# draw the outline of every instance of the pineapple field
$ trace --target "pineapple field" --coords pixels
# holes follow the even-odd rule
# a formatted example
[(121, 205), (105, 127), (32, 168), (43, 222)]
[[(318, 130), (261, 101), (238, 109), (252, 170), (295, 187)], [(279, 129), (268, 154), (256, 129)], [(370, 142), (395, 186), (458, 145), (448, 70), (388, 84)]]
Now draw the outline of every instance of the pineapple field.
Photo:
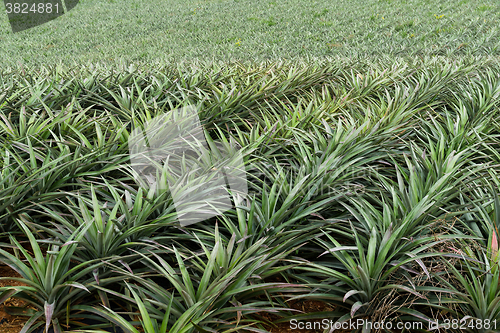
[(0, 24), (0, 333), (100, 333), (360, 332), (410, 333), (415, 332), (500, 333), (500, 63), (498, 55), (498, 2), (488, 1), (318, 1), (305, 6), (303, 0), (265, 1), (106, 1), (82, 0), (71, 12), (39, 26), (16, 33), (9, 32), (6, 18)]
[[(49, 66), (60, 64), (75, 66), (91, 63), (106, 63), (118, 66), (125, 62), (163, 65), (167, 63), (189, 62), (201, 59), (205, 61), (251, 61), (255, 62), (289, 60), (299, 58), (320, 58), (341, 56), (351, 58), (378, 57), (381, 53), (399, 57), (442, 56), (450, 57), (500, 54), (500, 2), (492, 0), (312, 0), (115, 0), (65, 0), (79, 3), (74, 9), (56, 19), (27, 30), (12, 33), (7, 14), (0, 16), (0, 64), (4, 67), (17, 68), (19, 64)], [(4, 0), (4, 2), (31, 2), (39, 0)]]
[[(347, 59), (315, 64), (283, 62), (254, 65), (203, 64), (111, 70), (50, 68), (35, 74), (31, 68), (2, 75), (0, 123), (2, 142), (0, 262), (4, 265), (0, 298), (8, 318), (25, 318), (21, 332), (63, 331), (96, 332), (119, 330), (126, 332), (281, 332), (293, 325), (319, 332), (362, 320), (361, 331), (368, 322), (420, 327), (406, 330), (384, 329), (388, 332), (416, 332), (455, 324), (472, 332), (494, 332), (499, 313), (498, 225), (500, 221), (498, 97), (500, 93), (499, 66), (493, 59), (451, 61), (444, 58), (430, 58), (410, 63), (382, 57), (378, 63), (358, 63)], [(201, 201), (211, 202), (211, 188), (203, 189), (181, 177), (164, 187), (139, 183), (130, 162), (129, 140), (134, 129), (142, 127), (157, 116), (188, 105), (195, 105), (207, 141), (237, 150), (243, 159), (247, 188), (246, 196), (226, 188), (231, 197), (231, 207), (215, 216), (187, 226), (179, 225), (179, 216), (198, 207), (176, 208), (175, 199), (192, 191), (205, 191)], [(222, 148), (210, 143), (195, 159), (218, 154)], [(160, 168), (155, 184), (165, 180), (170, 169)]]

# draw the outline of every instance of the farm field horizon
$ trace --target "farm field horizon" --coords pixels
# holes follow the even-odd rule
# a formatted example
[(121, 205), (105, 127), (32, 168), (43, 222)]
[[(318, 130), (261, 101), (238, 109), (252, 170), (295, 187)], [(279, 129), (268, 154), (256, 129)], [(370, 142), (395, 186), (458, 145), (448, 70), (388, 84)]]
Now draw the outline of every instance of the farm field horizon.
[(0, 19), (0, 63), (1, 67), (35, 63), (49, 65), (61, 62), (67, 64), (91, 62), (117, 63), (124, 60), (145, 63), (178, 62), (192, 59), (234, 61), (255, 61), (334, 56), (362, 57), (388, 55), (413, 57), (427, 55), (498, 55), (500, 51), (500, 2), (491, 0), (433, 1), (409, 0), (321, 1), (285, 0), (281, 1), (243, 0), (218, 1), (128, 0), (82, 0), (74, 9), (54, 20), (36, 27), (13, 34), (5, 13)]

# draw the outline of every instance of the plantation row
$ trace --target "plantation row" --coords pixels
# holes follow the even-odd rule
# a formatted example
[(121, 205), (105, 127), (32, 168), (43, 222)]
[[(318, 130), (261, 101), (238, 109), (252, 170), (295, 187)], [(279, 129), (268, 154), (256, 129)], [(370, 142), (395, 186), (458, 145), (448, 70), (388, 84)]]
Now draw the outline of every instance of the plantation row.
[[(22, 332), (84, 330), (88, 332), (118, 329), (128, 332), (267, 332), (275, 324), (327, 319), (337, 323), (364, 318), (374, 321), (422, 321), (427, 329), (432, 320), (480, 320), (484, 325), (468, 325), (467, 332), (496, 332), (496, 321), (500, 319), (498, 254), (500, 145), (500, 65), (493, 59), (441, 59), (358, 61), (340, 58), (312, 64), (290, 62), (222, 65), (203, 63), (156, 68), (124, 68), (114, 71), (109, 68), (22, 68), (0, 75), (0, 262), (18, 271), (22, 285), (0, 287), (0, 303), (17, 298), (25, 302), (24, 309), (5, 307), (11, 313), (26, 315), (27, 320)], [(248, 196), (242, 197), (229, 190), (234, 207), (218, 216), (185, 227), (179, 224), (177, 209), (169, 189), (138, 186), (131, 166), (128, 141), (133, 130), (162, 114), (186, 106), (195, 106), (209, 142), (231, 142), (241, 154), (247, 171)], [(325, 303), (325, 311), (300, 313), (290, 307), (306, 300)], [(446, 328), (446, 332), (464, 332), (456, 328)]]

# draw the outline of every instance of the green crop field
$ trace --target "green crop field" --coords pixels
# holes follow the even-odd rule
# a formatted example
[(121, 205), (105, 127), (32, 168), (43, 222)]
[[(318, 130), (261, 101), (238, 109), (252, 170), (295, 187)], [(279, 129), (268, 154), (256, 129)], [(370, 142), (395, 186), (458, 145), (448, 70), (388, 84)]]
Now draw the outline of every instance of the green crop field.
[(71, 12), (45, 24), (13, 35), (5, 13), (0, 20), (0, 58), (3, 65), (23, 63), (38, 63), (51, 64), (61, 61), (67, 64), (90, 61), (116, 62), (121, 59), (147, 62), (166, 61), (177, 62), (185, 59), (260, 60), (285, 58), (334, 56), (339, 54), (349, 56), (387, 54), (403, 56), (429, 55), (498, 54), (500, 37), (500, 2), (492, 0), (446, 0), (442, 1), (400, 0), (335, 0), (321, 1), (289, 0), (273, 1), (251, 0), (212, 1), (142, 0), (82, 0)]
[(417, 333), (500, 333), (500, 1), (293, 0), (271, 1), (83, 0), (71, 11), (45, 24), (13, 33), (6, 13), (0, 20), (0, 315), (0, 333), (230, 333), (235, 332), (274, 333)]

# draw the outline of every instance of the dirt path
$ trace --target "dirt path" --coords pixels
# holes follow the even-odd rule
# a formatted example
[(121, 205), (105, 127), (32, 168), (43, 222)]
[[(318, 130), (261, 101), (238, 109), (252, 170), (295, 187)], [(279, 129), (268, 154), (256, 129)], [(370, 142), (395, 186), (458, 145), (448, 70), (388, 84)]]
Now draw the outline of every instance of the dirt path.
[[(24, 323), (27, 319), (27, 317), (17, 316), (12, 316), (8, 314), (4, 311), (4, 306), (0, 304), (0, 333), (19, 333), (23, 327)], [(0, 265), (0, 277), (21, 277), (20, 275), (9, 267), (8, 266)], [(11, 286), (17, 286), (26, 285), (17, 281), (7, 280), (0, 280), (0, 287)], [(26, 302), (14, 299), (13, 299), (9, 299), (3, 303), (4, 305), (11, 306), (24, 306)]]

